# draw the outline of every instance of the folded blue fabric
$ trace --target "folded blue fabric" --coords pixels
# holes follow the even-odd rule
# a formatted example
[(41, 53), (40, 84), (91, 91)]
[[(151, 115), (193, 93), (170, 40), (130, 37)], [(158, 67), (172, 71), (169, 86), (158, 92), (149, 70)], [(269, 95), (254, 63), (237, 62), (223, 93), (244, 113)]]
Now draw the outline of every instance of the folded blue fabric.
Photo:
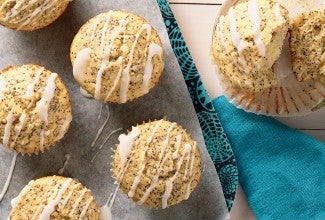
[(297, 130), (287, 127), (271, 117), (257, 115), (243, 111), (230, 104), (224, 96), (220, 96), (213, 101), (214, 106), (230, 141), (234, 151), (237, 162), (239, 173), (239, 181), (258, 220), (259, 219), (325, 219), (325, 144)]

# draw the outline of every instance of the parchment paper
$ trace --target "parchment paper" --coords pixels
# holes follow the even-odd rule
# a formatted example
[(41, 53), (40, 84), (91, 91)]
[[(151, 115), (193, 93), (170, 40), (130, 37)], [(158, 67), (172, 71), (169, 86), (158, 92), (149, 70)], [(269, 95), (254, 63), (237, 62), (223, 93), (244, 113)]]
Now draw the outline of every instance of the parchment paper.
[[(136, 13), (145, 18), (152, 24), (162, 38), (166, 59), (165, 70), (159, 83), (149, 94), (135, 101), (126, 104), (116, 105), (109, 105), (111, 116), (109, 124), (104, 131), (99, 143), (101, 143), (111, 131), (121, 127), (125, 131), (138, 123), (164, 117), (181, 125), (190, 132), (192, 136), (198, 143), (202, 156), (202, 164), (205, 168), (199, 186), (191, 195), (189, 199), (176, 206), (163, 210), (157, 210), (142, 207), (136, 204), (119, 190), (116, 200), (112, 210), (113, 219), (225, 219), (228, 215), (220, 183), (214, 167), (205, 147), (200, 127), (178, 64), (170, 46), (168, 36), (158, 7), (155, 0), (143, 0), (139, 1), (125, 0), (113, 0), (109, 1), (101, 0), (75, 0), (70, 5), (67, 10), (55, 23), (44, 29), (32, 32), (17, 32), (0, 26), (0, 69), (13, 65), (32, 63), (38, 64), (58, 73), (66, 84), (70, 92), (73, 110), (73, 121), (68, 132), (62, 141), (43, 154), (36, 156), (19, 156), (13, 178), (8, 191), (0, 205), (0, 219), (5, 219), (10, 211), (10, 202), (30, 180), (49, 175), (57, 175), (65, 160), (64, 155), (69, 154), (71, 157), (63, 175), (77, 179), (91, 190), (97, 202), (100, 206), (104, 204), (109, 194), (116, 188), (111, 171), (112, 152), (110, 148), (115, 148), (118, 134), (114, 135), (103, 148), (98, 155), (94, 163), (89, 164), (97, 149), (93, 151), (90, 146), (100, 126), (105, 120), (108, 111), (104, 107), (102, 119), (97, 119), (101, 105), (99, 101), (85, 98), (80, 94), (77, 82), (73, 79), (72, 68), (69, 57), (69, 49), (73, 38), (82, 24), (95, 15), (114, 9), (120, 9)], [(13, 153), (0, 146), (0, 189), (4, 185), (10, 165)]]

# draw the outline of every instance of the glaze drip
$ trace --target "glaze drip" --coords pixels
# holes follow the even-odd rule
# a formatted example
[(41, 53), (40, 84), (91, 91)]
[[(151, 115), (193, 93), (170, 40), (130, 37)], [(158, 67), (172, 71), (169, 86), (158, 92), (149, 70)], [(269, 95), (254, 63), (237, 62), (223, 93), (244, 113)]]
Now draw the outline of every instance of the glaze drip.
[[(88, 47), (83, 49), (78, 52), (73, 66), (74, 77), (81, 85), (87, 80), (87, 70), (91, 52), (94, 46), (94, 43), (96, 39), (96, 32), (100, 36), (98, 41), (99, 49), (99, 55), (102, 59), (95, 79), (94, 98), (97, 99), (102, 99), (101, 89), (102, 91), (102, 80), (107, 69), (111, 66), (111, 51), (114, 45), (115, 40), (124, 33), (129, 22), (125, 20), (121, 20), (119, 24), (111, 30), (110, 29), (111, 18), (113, 11), (109, 11), (108, 15), (101, 30), (97, 30), (101, 19), (103, 18), (104, 14), (98, 16), (95, 21), (91, 29), (91, 33), (87, 33), (91, 35)], [(143, 24), (140, 29), (135, 35), (129, 54), (127, 58), (120, 56), (115, 62), (119, 67), (119, 69), (112, 85), (109, 89), (103, 100), (107, 102), (114, 92), (118, 89), (119, 103), (125, 103), (128, 99), (127, 95), (131, 79), (130, 73), (132, 70), (131, 68), (134, 57), (135, 49), (138, 44), (139, 39), (143, 32), (146, 31), (146, 39), (147, 45), (145, 46), (146, 58), (141, 89), (144, 94), (148, 93), (153, 70), (153, 57), (157, 56), (162, 60), (163, 51), (161, 47), (153, 42), (150, 42), (151, 32), (151, 26), (148, 24)], [(127, 62), (125, 65), (123, 61)]]
[(266, 49), (261, 36), (260, 24), (260, 20), (258, 4), (257, 0), (252, 0), (249, 2), (248, 9), (249, 13), (252, 21), (253, 22), (254, 34), (254, 41), (256, 46), (257, 46), (260, 56), (265, 57), (265, 51)]
[(229, 10), (230, 34), (232, 42), (234, 46), (237, 50), (238, 51), (239, 59), (244, 69), (245, 73), (246, 73), (250, 72), (248, 70), (247, 63), (243, 54), (243, 52), (246, 48), (245, 42), (242, 39), (241, 41), (241, 36), (237, 30), (236, 24), (236, 20), (233, 7), (232, 6)]
[[(173, 184), (176, 178), (180, 178), (184, 181), (188, 178), (185, 195), (184, 196), (186, 200), (188, 198), (191, 190), (191, 184), (193, 177), (193, 171), (195, 159), (196, 149), (196, 141), (193, 146), (188, 143), (182, 144), (182, 134), (180, 133), (173, 139), (171, 139), (171, 134), (177, 124), (172, 122), (167, 129), (166, 136), (161, 145), (159, 154), (157, 154), (157, 160), (158, 162), (155, 168), (156, 173), (154, 174), (152, 178), (149, 182), (149, 185), (146, 189), (144, 193), (137, 203), (141, 205), (146, 202), (152, 192), (160, 182), (159, 178), (164, 168), (165, 163), (171, 159), (176, 160), (176, 169), (175, 173), (171, 178), (166, 181), (166, 188), (161, 200), (162, 204), (162, 208), (166, 208), (168, 205), (168, 200), (172, 193), (173, 188)], [(134, 196), (139, 184), (140, 184), (143, 173), (146, 166), (145, 159), (147, 150), (154, 139), (157, 132), (162, 125), (163, 119), (157, 122), (148, 138), (147, 138), (145, 147), (142, 151), (139, 157), (139, 170), (134, 178), (128, 195), (131, 199)], [(129, 165), (129, 155), (133, 146), (138, 143), (134, 143), (125, 153), (119, 153), (121, 160), (121, 164), (119, 173), (116, 178), (119, 184), (123, 179), (124, 173)], [(181, 167), (184, 167), (184, 174), (180, 177), (179, 177), (180, 173)], [(172, 150), (168, 150), (167, 146), (172, 144), (175, 146)], [(186, 165), (184, 164), (186, 160)]]
[(5, 184), (0, 194), (0, 202), (1, 202), (4, 196), (8, 189), (10, 182), (12, 178), (14, 169), (16, 164), (17, 154), (16, 152), (13, 157), (11, 165), (8, 176), (6, 180)]

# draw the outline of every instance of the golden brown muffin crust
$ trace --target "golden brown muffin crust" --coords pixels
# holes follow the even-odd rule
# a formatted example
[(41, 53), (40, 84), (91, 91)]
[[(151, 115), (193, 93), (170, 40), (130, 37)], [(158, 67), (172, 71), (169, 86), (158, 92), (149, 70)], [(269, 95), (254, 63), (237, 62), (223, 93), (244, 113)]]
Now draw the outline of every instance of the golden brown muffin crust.
[(296, 76), (299, 81), (312, 80), (321, 81), (319, 82), (325, 83), (325, 10), (320, 11), (313, 11), (304, 13), (299, 16), (294, 20), (292, 29), (290, 29), (290, 46), (292, 58), (293, 70)]
[[(97, 99), (107, 102), (122, 103), (135, 99), (145, 94), (158, 83), (164, 67), (164, 55), (161, 41), (156, 31), (145, 19), (133, 13), (121, 11), (111, 11), (109, 12), (100, 14), (91, 19), (80, 28), (71, 45), (70, 54), (71, 61), (74, 67), (74, 76), (83, 89)], [(76, 64), (76, 57), (80, 56), (80, 51), (85, 50), (89, 49), (88, 55), (85, 60), (80, 62), (86, 66), (81, 69), (85, 72), (82, 74), (76, 74), (76, 68), (82, 66)], [(148, 85), (144, 86), (144, 81), (146, 68), (149, 75)], [(129, 84), (126, 85), (127, 80), (129, 76)], [(122, 87), (127, 87), (125, 92)], [(78, 76), (82, 75), (83, 80)]]
[[(130, 197), (136, 202), (145, 206), (157, 208), (165, 208), (177, 204), (186, 199), (197, 186), (201, 176), (201, 158), (199, 150), (196, 143), (182, 127), (174, 123), (163, 120), (141, 124), (128, 133), (129, 137), (138, 129), (139, 134), (134, 140), (134, 144), (129, 153), (127, 162), (125, 159), (125, 150), (123, 150), (122, 141), (118, 146), (114, 157), (113, 168), (114, 176), (120, 184), (120, 188)], [(140, 183), (135, 186), (137, 177)], [(148, 199), (145, 198), (147, 193)]]
[(19, 153), (26, 154), (30, 154), (42, 152), (64, 136), (68, 129), (72, 118), (72, 112), (69, 94), (64, 84), (58, 75), (49, 71), (42, 67), (32, 64), (27, 65), (6, 67), (0, 74), (0, 142), (6, 147), (14, 150)]
[(70, 1), (71, 0), (35, 0), (37, 1), (29, 0), (15, 0), (17, 1), (0, 0), (0, 24), (9, 28), (16, 30), (31, 31), (42, 28), (47, 26), (56, 20), (66, 9)]
[[(216, 24), (213, 34), (213, 40), (212, 47), (214, 59), (221, 73), (226, 79), (230, 81), (235, 88), (240, 88), (246, 91), (257, 92), (277, 84), (276, 77), (272, 69), (273, 64), (280, 55), (284, 39), (286, 37), (289, 26), (289, 20), (288, 11), (280, 5), (270, 0), (252, 0), (239, 3), (229, 10), (225, 16), (221, 16)], [(241, 43), (236, 42), (238, 37)]]
[[(53, 212), (49, 212), (50, 216), (50, 219), (54, 220), (69, 219), (74, 220), (72, 219), (94, 220), (99, 219), (99, 209), (90, 191), (85, 187), (74, 179), (58, 176), (48, 176), (30, 182), (21, 192), (14, 202), (14, 206), (10, 213), (10, 220), (25, 220), (34, 218), (38, 220), (44, 210), (50, 207), (52, 203), (57, 204), (53, 208)], [(56, 199), (59, 200), (55, 202)]]

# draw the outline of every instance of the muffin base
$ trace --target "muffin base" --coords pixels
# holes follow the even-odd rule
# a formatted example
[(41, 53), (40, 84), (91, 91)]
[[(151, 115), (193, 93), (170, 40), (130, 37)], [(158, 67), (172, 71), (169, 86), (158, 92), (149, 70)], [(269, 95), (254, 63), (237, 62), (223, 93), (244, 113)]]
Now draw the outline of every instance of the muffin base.
[[(278, 85), (265, 89), (259, 92), (247, 92), (235, 87), (225, 78), (220, 74), (217, 65), (216, 68), (217, 75), (219, 79), (217, 83), (222, 87), (223, 93), (232, 104), (248, 112), (272, 116), (288, 117), (306, 115), (325, 106), (325, 83), (319, 82), (312, 80), (301, 82), (297, 80), (292, 70), (290, 50), (287, 37), (280, 57), (273, 66), (273, 70), (277, 77)], [(315, 9), (319, 9), (319, 7), (325, 7), (325, 5), (321, 6), (319, 0), (316, 0), (310, 3), (309, 1), (292, 1), (276, 0), (282, 5), (288, 9), (290, 17), (295, 17), (301, 12)], [(235, 0), (227, 0), (223, 5), (218, 12), (217, 19), (228, 11), (230, 7), (241, 1)], [(215, 65), (214, 61), (211, 62)]]

